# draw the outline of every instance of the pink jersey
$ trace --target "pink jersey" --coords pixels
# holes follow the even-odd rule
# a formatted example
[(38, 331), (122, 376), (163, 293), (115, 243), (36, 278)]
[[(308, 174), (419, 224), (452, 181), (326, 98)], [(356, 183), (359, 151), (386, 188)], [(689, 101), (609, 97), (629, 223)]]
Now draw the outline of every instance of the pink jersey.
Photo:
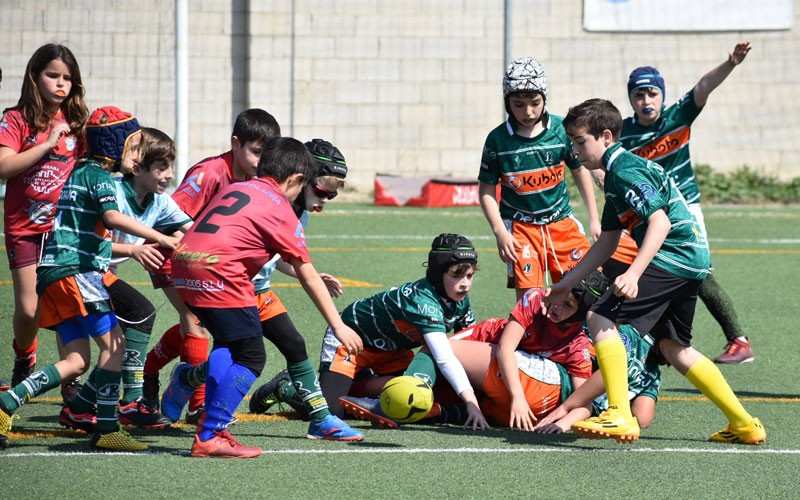
[[(84, 153), (84, 146), (74, 135), (67, 135), (58, 140), (57, 147), (45, 155), (34, 165), (23, 172), (7, 180), (4, 219), (6, 233), (16, 235), (35, 235), (50, 231), (58, 200), (64, 184), (74, 167), (78, 158)], [(38, 133), (32, 129), (19, 111), (14, 109), (6, 112), (0, 125), (0, 146), (9, 148), (18, 153), (26, 151), (39, 144), (46, 142), (50, 129)], [(60, 112), (53, 119), (53, 124), (68, 123)]]
[(304, 262), (310, 262), (302, 225), (295, 214), (288, 199), (275, 181), (269, 178), (257, 178), (229, 185), (214, 197), (172, 253), (172, 281), (182, 300), (193, 306), (212, 308), (234, 308), (256, 306), (255, 290), (251, 278), (277, 253), (287, 262), (298, 259)]
[(180, 208), (194, 220), (216, 194), (231, 184), (239, 181), (234, 178), (233, 169), (233, 153), (229, 151), (218, 156), (207, 158), (191, 167), (172, 196)]

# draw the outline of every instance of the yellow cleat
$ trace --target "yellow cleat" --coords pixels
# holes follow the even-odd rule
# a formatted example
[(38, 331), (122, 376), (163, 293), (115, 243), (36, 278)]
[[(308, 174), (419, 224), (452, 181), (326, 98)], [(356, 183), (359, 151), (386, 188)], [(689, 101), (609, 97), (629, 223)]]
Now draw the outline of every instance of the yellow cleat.
[(729, 424), (725, 429), (715, 433), (709, 439), (714, 442), (748, 444), (755, 445), (766, 442), (766, 433), (763, 425), (758, 418), (754, 418), (748, 425), (740, 428), (736, 428)]
[(0, 409), (0, 449), (9, 447), (8, 437), (7, 436), (11, 430), (13, 416), (8, 414), (4, 410)]
[(611, 409), (602, 413), (597, 417), (592, 418), (574, 423), (571, 428), (577, 434), (582, 437), (592, 439), (602, 439), (611, 438), (621, 443), (630, 443), (639, 439), (640, 433), (640, 428), (637, 419), (634, 417), (627, 418), (623, 416), (615, 409)]
[(99, 449), (121, 451), (144, 451), (149, 449), (148, 445), (138, 441), (120, 427), (117, 431), (105, 434), (95, 433), (92, 438), (92, 446)]

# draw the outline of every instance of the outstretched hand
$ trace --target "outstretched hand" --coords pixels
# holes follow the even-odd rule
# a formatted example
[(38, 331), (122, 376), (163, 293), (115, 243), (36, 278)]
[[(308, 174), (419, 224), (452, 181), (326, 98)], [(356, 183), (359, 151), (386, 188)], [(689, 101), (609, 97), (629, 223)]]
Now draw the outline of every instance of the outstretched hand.
[(749, 42), (741, 42), (736, 45), (733, 51), (729, 53), (728, 62), (734, 66), (736, 66), (741, 63), (752, 48)]
[(472, 402), (467, 402), (466, 406), (468, 415), (464, 427), (467, 428), (471, 426), (473, 430), (483, 430), (491, 428), (481, 411), (478, 405)]
[(328, 291), (333, 298), (337, 298), (343, 294), (343, 288), (340, 281), (335, 277), (329, 274), (325, 273), (319, 273)]
[(358, 335), (356, 332), (346, 325), (342, 324), (342, 327), (334, 329), (334, 334), (338, 340), (342, 343), (347, 350), (349, 354), (356, 355), (360, 353), (364, 348), (362, 339)]
[(512, 398), (512, 402), (510, 412), (509, 428), (516, 429), (527, 431), (533, 431), (537, 420), (526, 399), (522, 398)]
[(162, 266), (164, 259), (163, 254), (157, 249), (158, 245), (156, 244), (147, 244), (145, 245), (137, 245), (133, 252), (132, 257), (146, 269), (149, 271), (157, 271)]

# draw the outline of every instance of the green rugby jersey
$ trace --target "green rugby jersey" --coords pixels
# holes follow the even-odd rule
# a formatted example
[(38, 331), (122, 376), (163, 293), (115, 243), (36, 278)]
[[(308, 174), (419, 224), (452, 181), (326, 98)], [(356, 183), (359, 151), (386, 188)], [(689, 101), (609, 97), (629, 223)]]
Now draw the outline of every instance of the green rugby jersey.
[(111, 259), (111, 232), (105, 227), (101, 215), (108, 210), (118, 210), (115, 184), (109, 173), (93, 160), (79, 162), (67, 180), (60, 195), (51, 233), (47, 240), (43, 254), (42, 260), (37, 269), (37, 291), (40, 295), (49, 284), (67, 276), (90, 271), (104, 272), (108, 270)]
[(526, 138), (515, 134), (509, 120), (489, 132), (484, 145), (478, 181), (494, 185), (501, 183), (500, 213), (503, 219), (520, 221), (533, 224), (545, 224), (564, 219), (572, 213), (565, 177), (567, 167), (575, 169), (580, 167), (580, 163), (572, 151), (571, 144), (562, 125), (563, 118), (547, 113), (544, 120), (545, 130), (534, 138)]
[(634, 154), (653, 161), (661, 165), (672, 179), (689, 204), (700, 203), (701, 196), (690, 158), (690, 145), (691, 125), (703, 108), (696, 105), (694, 99), (694, 90), (692, 89), (672, 105), (664, 109), (658, 120), (649, 126), (640, 125), (635, 116), (624, 119), (620, 140), (623, 146)]
[(686, 279), (701, 280), (708, 274), (710, 265), (710, 254), (707, 241), (689, 210), (685, 200), (674, 184), (659, 165), (630, 153), (618, 143), (608, 148), (601, 159), (607, 171), (604, 185), (605, 203), (601, 219), (602, 230), (607, 231), (627, 229), (640, 248), (648, 226), (647, 218), (657, 210), (664, 209), (671, 223), (671, 228), (665, 240), (652, 261), (653, 265), (667, 272)]
[(386, 351), (394, 351), (418, 348), (423, 344), (423, 335), (434, 332), (445, 332), (459, 331), (475, 323), (475, 317), (467, 297), (459, 303), (441, 298), (428, 278), (423, 278), (356, 301), (346, 307), (340, 314), (343, 321), (357, 333), (367, 346)]
[[(628, 387), (629, 401), (639, 396), (645, 396), (657, 401), (661, 383), (661, 372), (657, 363), (646, 361), (654, 341), (650, 335), (640, 335), (632, 325), (623, 324), (618, 327), (618, 332), (625, 347), (628, 361)], [(593, 414), (599, 414), (608, 409), (608, 402), (607, 393), (593, 400)]]

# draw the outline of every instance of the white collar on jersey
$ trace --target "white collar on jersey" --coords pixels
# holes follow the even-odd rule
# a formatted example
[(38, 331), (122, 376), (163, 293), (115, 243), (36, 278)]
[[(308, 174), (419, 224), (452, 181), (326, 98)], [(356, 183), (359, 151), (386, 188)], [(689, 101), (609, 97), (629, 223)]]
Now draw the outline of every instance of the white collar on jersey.
[(624, 150), (624, 148), (620, 147), (610, 155), (609, 159), (606, 166), (606, 171), (610, 171), (612, 167), (612, 165), (615, 160)]

